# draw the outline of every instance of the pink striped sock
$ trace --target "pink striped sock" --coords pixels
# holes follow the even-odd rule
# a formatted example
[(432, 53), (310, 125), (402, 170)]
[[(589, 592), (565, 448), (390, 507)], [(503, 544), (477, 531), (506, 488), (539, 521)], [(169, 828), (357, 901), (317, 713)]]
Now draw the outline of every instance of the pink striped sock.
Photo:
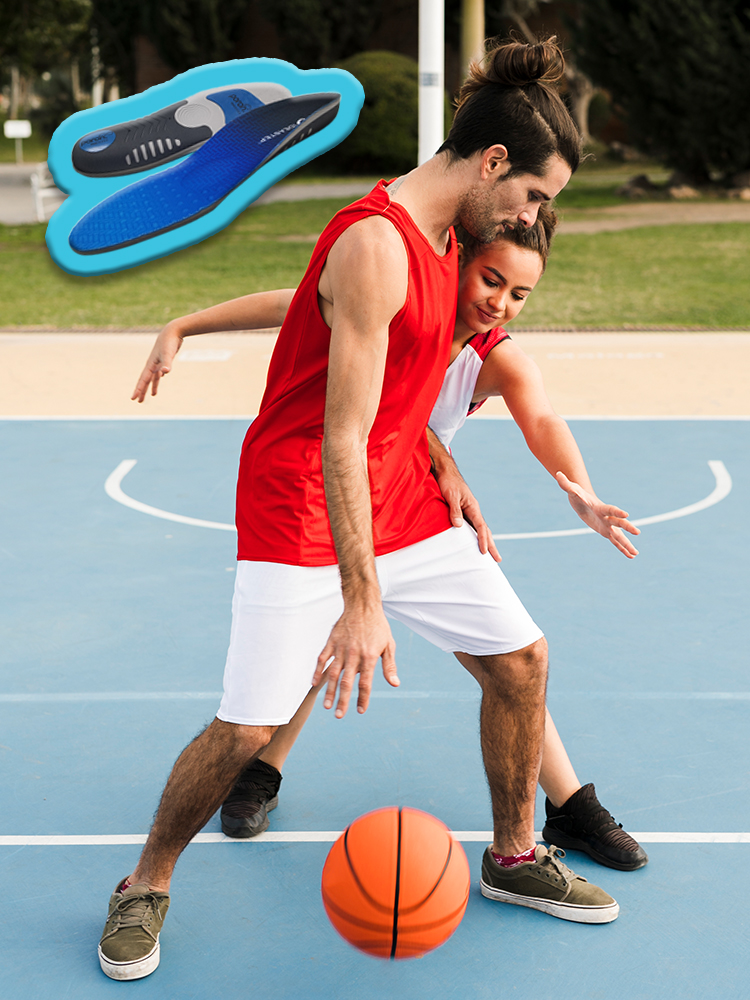
[(524, 863), (533, 862), (535, 859), (535, 853), (536, 845), (522, 854), (507, 856), (502, 856), (497, 854), (493, 851), (491, 851), (493, 857), (500, 866), (506, 868), (512, 868)]

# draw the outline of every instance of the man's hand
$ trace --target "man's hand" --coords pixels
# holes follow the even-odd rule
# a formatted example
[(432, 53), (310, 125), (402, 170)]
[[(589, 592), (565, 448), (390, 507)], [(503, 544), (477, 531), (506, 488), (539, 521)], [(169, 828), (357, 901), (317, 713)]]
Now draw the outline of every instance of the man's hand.
[(442, 495), (448, 505), (452, 524), (459, 528), (465, 519), (477, 532), (479, 547), (483, 555), (489, 552), (496, 562), (501, 562), (501, 557), (497, 549), (490, 529), (483, 518), (479, 504), (463, 478), (452, 456), (430, 428), (427, 429), (433, 475), (438, 483)]
[(183, 337), (174, 323), (168, 323), (158, 336), (153, 349), (138, 381), (131, 399), (143, 403), (150, 384), (152, 397), (157, 394), (159, 383), (162, 377), (170, 372), (175, 358), (183, 342)]
[(384, 677), (391, 686), (398, 687), (400, 682), (397, 676), (395, 658), (395, 642), (381, 605), (377, 605), (368, 609), (346, 610), (334, 626), (327, 643), (319, 657), (312, 681), (313, 688), (320, 683), (325, 672), (327, 683), (323, 706), (328, 710), (333, 706), (338, 685), (339, 693), (335, 712), (336, 718), (342, 718), (346, 713), (354, 687), (356, 675), (359, 674), (357, 710), (360, 714), (365, 712), (368, 706), (376, 663), (381, 657)]
[(641, 530), (627, 520), (628, 513), (614, 506), (605, 504), (595, 496), (569, 480), (562, 472), (557, 472), (555, 478), (562, 489), (567, 493), (571, 505), (580, 518), (592, 529), (611, 541), (614, 546), (628, 558), (636, 558), (638, 551), (622, 531), (626, 531), (633, 535), (639, 535)]

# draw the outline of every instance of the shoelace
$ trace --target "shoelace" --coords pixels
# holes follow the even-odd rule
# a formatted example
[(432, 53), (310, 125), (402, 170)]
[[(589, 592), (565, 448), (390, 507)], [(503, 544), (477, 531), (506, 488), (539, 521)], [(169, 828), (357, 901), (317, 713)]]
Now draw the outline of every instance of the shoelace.
[(597, 802), (590, 811), (588, 815), (582, 818), (581, 827), (588, 836), (596, 835), (604, 842), (626, 850), (631, 850), (636, 843), (633, 839), (604, 807)]
[(552, 845), (540, 862), (540, 867), (551, 867), (566, 881), (571, 881), (577, 877), (574, 872), (565, 865), (562, 860), (566, 855), (565, 851)]
[(124, 896), (118, 902), (114, 911), (111, 916), (112, 926), (107, 937), (122, 929), (133, 927), (140, 927), (156, 942), (156, 937), (150, 929), (150, 924), (154, 916), (154, 910), (158, 910), (159, 901), (154, 893), (147, 893), (142, 895)]

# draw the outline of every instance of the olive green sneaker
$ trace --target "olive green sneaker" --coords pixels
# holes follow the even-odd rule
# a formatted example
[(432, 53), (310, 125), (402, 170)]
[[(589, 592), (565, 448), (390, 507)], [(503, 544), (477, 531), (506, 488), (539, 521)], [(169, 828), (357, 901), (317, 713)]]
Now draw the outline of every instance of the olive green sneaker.
[(495, 860), (489, 847), (484, 853), (480, 886), (483, 895), (488, 898), (533, 908), (566, 920), (587, 923), (607, 923), (615, 920), (619, 912), (619, 906), (615, 900), (600, 888), (574, 873), (562, 862), (565, 852), (553, 846), (548, 849), (538, 844), (535, 850), (535, 860), (509, 868), (502, 867)]
[(110, 899), (108, 916), (100, 942), (98, 952), (102, 970), (108, 977), (118, 980), (129, 980), (145, 977), (157, 968), (160, 958), (159, 936), (169, 905), (170, 898), (168, 893), (153, 891), (145, 884), (135, 884), (120, 892), (121, 881)]

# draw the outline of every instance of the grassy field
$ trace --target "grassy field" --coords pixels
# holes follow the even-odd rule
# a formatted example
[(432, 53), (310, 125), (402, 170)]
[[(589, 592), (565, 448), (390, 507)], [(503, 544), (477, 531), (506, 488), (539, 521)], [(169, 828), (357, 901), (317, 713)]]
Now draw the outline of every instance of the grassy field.
[[(48, 139), (33, 133), (30, 138), (22, 140), (22, 151), (23, 161), (27, 163), (44, 162), (47, 158)], [(6, 139), (0, 127), (0, 163), (16, 164), (16, 155), (15, 140)]]
[[(45, 248), (43, 226), (0, 227), (0, 326), (100, 327), (159, 327), (168, 319), (247, 292), (296, 285), (304, 272), (316, 236), (346, 198), (253, 206), (225, 231), (196, 246), (139, 268), (101, 277), (73, 277), (54, 266)], [(660, 326), (750, 327), (750, 284), (747, 280), (747, 261), (750, 254), (750, 226), (740, 223), (716, 225), (681, 225), (643, 228), (589, 235), (561, 235), (557, 240), (546, 275), (518, 321), (525, 327), (565, 326), (610, 328)]]

